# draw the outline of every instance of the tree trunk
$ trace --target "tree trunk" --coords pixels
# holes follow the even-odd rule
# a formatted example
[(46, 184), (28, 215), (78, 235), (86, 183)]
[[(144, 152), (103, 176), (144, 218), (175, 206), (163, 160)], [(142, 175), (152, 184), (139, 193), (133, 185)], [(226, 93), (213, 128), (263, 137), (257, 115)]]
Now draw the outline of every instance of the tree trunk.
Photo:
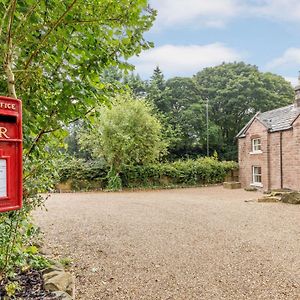
[(8, 96), (17, 99), (17, 97), (15, 87), (15, 77), (12, 69), (13, 63), (13, 48), (12, 31), (12, 27), (13, 23), (17, 0), (11, 0), (10, 4), (8, 8), (7, 12), (10, 12), (8, 20), (7, 33), (7, 51), (5, 55), (4, 65), (3, 66), (7, 79)]
[(11, 67), (11, 62), (8, 61), (4, 66), (4, 68), (7, 78), (8, 96), (13, 98), (17, 99), (17, 97), (15, 87), (15, 77)]

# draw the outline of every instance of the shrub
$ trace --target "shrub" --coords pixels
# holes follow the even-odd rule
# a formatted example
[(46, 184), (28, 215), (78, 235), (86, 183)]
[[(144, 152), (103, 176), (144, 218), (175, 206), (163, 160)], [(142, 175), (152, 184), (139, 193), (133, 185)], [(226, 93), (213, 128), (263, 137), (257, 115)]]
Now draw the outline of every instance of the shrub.
[[(120, 175), (123, 187), (132, 188), (159, 186), (176, 185), (185, 186), (204, 185), (206, 184), (221, 183), (224, 179), (228, 172), (237, 168), (237, 163), (230, 161), (219, 161), (214, 158), (207, 157), (194, 160), (180, 160), (173, 162), (160, 163), (133, 166), (123, 166)], [(75, 186), (74, 182), (83, 181), (92, 182), (97, 180), (102, 187), (108, 188), (108, 182), (107, 180), (110, 169), (104, 163), (94, 162), (72, 161), (72, 163), (68, 163), (67, 167), (62, 168), (61, 173), (61, 182), (71, 180)]]
[(122, 189), (122, 184), (119, 173), (124, 165), (136, 165), (157, 162), (160, 157), (166, 153), (167, 143), (163, 140), (162, 125), (155, 115), (154, 110), (151, 104), (142, 99), (135, 99), (131, 96), (126, 94), (117, 96), (112, 101), (112, 107), (102, 106), (97, 109), (99, 116), (95, 117), (93, 126), (83, 131), (80, 136), (79, 142), (83, 150), (91, 152), (91, 156), (96, 158), (103, 157), (110, 167), (110, 172), (108, 173), (109, 181), (109, 185), (112, 190)]
[(221, 162), (214, 159), (205, 157), (207, 158), (201, 158), (194, 160), (181, 160), (171, 163), (155, 164), (143, 166), (131, 167), (123, 168), (121, 175), (123, 184), (127, 187), (134, 187), (154, 185), (158, 186), (162, 185), (162, 179), (168, 179), (168, 183), (175, 185), (184, 185), (189, 186), (205, 184), (218, 183), (222, 182), (229, 171), (237, 168), (237, 164), (234, 162)]

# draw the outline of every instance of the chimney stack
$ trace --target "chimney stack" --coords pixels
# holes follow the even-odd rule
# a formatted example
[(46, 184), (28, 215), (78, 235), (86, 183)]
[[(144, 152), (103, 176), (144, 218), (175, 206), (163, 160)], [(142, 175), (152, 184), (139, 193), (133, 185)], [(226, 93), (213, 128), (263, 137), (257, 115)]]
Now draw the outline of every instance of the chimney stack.
[(298, 83), (296, 87), (294, 88), (295, 92), (295, 100), (294, 104), (296, 108), (300, 108), (300, 70), (299, 72), (298, 79)]

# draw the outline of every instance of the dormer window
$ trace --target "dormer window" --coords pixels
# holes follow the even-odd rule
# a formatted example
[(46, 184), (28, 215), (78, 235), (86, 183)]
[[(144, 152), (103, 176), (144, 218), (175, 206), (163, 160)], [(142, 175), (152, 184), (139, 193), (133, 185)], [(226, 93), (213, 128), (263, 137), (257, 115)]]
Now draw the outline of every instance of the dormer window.
[(256, 139), (252, 139), (252, 149), (251, 149), (253, 153), (257, 153), (259, 152), (260, 154), (261, 150), (261, 139), (259, 138), (254, 138)]

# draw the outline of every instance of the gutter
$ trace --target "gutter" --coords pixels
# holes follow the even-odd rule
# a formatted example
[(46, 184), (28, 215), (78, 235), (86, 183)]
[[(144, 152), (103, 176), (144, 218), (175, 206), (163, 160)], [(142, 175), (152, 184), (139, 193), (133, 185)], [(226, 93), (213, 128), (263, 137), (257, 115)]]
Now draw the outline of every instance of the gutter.
[(278, 132), (287, 131), (293, 128), (293, 126), (290, 126), (288, 127), (275, 130), (269, 129), (270, 134), (271, 133)]

